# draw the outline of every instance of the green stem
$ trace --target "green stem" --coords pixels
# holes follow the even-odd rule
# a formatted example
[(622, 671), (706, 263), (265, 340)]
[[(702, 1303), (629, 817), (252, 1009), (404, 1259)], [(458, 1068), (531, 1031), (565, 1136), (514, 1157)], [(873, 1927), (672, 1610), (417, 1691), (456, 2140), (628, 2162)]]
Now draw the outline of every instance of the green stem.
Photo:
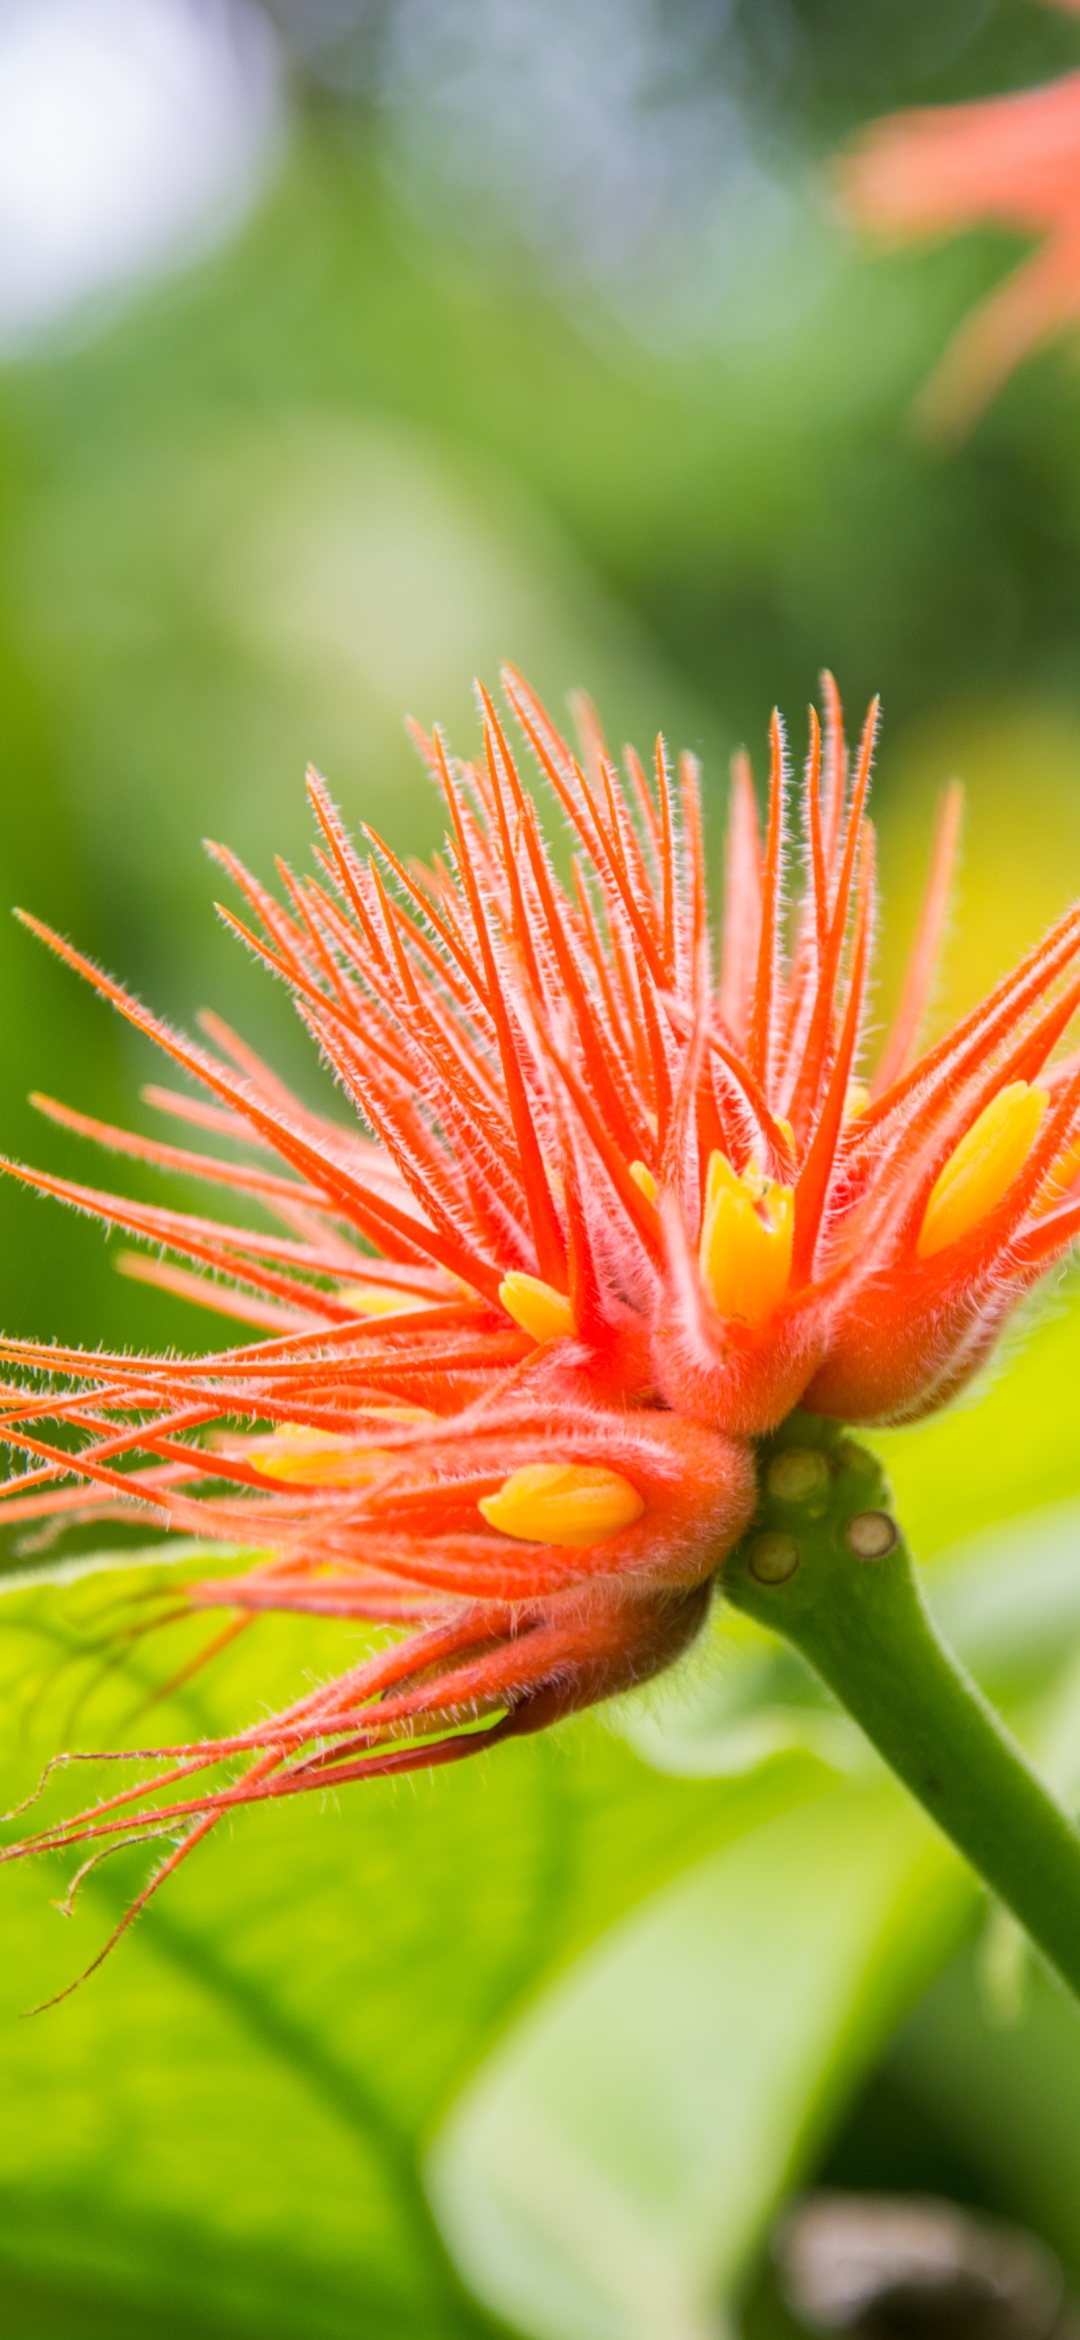
[(986, 1700), (939, 1637), (925, 1606), (904, 1541), (891, 1517), (887, 1485), (878, 1460), (827, 1421), (795, 1414), (760, 1451), (761, 1504), (754, 1526), (725, 1565), (720, 1581), (730, 1602), (794, 1644), (951, 1841), (1014, 1914), (1075, 1993), (1080, 1997), (1080, 1837)]

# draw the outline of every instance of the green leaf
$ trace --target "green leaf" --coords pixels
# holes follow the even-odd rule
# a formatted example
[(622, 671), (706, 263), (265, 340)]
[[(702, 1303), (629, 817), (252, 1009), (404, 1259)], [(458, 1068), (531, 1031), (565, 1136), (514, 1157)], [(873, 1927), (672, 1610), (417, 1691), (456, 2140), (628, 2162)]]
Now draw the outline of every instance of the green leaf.
[(1080, 1636), (1080, 1504), (1070, 1501), (1023, 1513), (965, 1539), (943, 1551), (928, 1577), (927, 1590), (939, 1627), (983, 1685), (1005, 1698), (1043, 1684), (1061, 1669)]
[(956, 1962), (903, 2031), (887, 2067), (889, 2082), (935, 2124), (993, 2200), (1008, 2206), (1011, 2216), (1028, 2221), (1059, 2253), (1073, 2281), (1080, 2280), (1080, 2019), (1070, 1998), (1033, 1965), (1024, 1999), (1011, 2021), (1002, 2023), (983, 1991), (977, 1965), (969, 1956)]
[[(61, 1556), (24, 1557), (21, 1563), (0, 1570), (0, 1596), (44, 1585), (59, 1586), (72, 1585), (88, 1577), (131, 1572), (142, 1567), (165, 1570), (198, 1562), (200, 1575), (264, 1556), (238, 1544), (202, 1542), (195, 1538), (174, 1537), (151, 1545), (130, 1545), (68, 1553)], [(154, 1581), (148, 1575), (144, 1588), (150, 1592)]]
[[(0, 2318), (42, 2340), (79, 2340), (155, 2330), (276, 2340), (441, 2339), (486, 2329), (442, 2249), (417, 2176), (421, 2144), (469, 2072), (531, 1992), (630, 1906), (708, 1850), (823, 1792), (828, 1775), (803, 1756), (779, 1758), (750, 1779), (671, 1781), (650, 1770), (598, 1722), (587, 1720), (545, 1740), (525, 1741), (447, 1774), (355, 1789), (326, 1809), (314, 1797), (242, 1816), (195, 1854), (94, 1978), (53, 2010), (24, 2021), (22, 2013), (71, 1981), (97, 1950), (146, 1874), (146, 1851), (120, 1856), (90, 1877), (67, 1924), (48, 1905), (73, 1862), (20, 1863), (0, 1871), (4, 1958), (0, 1976)], [(0, 1605), (0, 1692), (5, 1780), (12, 1796), (31, 1789), (43, 1758), (60, 1743), (168, 1740), (243, 1720), (357, 1654), (356, 1634), (266, 1621), (187, 1687), (145, 1712), (149, 1686), (188, 1660), (207, 1624), (172, 1627), (162, 1644), (121, 1638), (173, 1574), (150, 1568), (14, 1592)], [(41, 1814), (118, 1784), (98, 1767), (54, 1780)]]
[(716, 2330), (712, 2302), (735, 2284), (784, 2190), (807, 2164), (830, 2119), (951, 1947), (974, 1906), (968, 1874), (899, 1789), (881, 1782), (837, 1787), (810, 1808), (780, 1815), (700, 1863), (618, 1927), (522, 2018), (453, 2108), (428, 2161), (429, 2184), (457, 2262), (482, 2299), (541, 2340), (703, 2340)]

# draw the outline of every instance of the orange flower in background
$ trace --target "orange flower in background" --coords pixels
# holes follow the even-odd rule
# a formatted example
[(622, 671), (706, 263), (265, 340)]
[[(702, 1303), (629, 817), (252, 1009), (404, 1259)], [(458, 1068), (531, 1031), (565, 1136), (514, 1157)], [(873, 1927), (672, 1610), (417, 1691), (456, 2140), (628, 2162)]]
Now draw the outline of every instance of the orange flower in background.
[[(1080, 318), (1080, 71), (1049, 85), (990, 100), (908, 111), (873, 125), (858, 137), (841, 167), (846, 205), (857, 222), (900, 241), (991, 224), (1039, 235), (1040, 247), (962, 326), (918, 403), (929, 426), (950, 435), (960, 435), (971, 426), (1019, 362), (1043, 341)], [(1052, 4), (1080, 15), (1080, 0), (1050, 0)]]
[(267, 1610), (371, 1621), (397, 1637), (287, 1709), (212, 1742), (152, 1750), (156, 1777), (36, 1837), (33, 1849), (186, 1830), (153, 1884), (233, 1807), (455, 1759), (646, 1680), (685, 1649), (705, 1617), (712, 1582), (755, 1512), (754, 1444), (799, 1405), (851, 1422), (902, 1419), (941, 1402), (974, 1371), (1015, 1302), (1080, 1232), (1080, 1069), (1055, 1055), (1080, 1004), (1078, 908), (948, 1036), (915, 1056), (948, 903), (960, 808), (955, 788), (943, 798), (923, 909), (897, 1014), (868, 1087), (861, 1084), (875, 911), (873, 837), (865, 813), (877, 708), (849, 768), (837, 692), (827, 676), (824, 742), (813, 714), (796, 831), (780, 719), (773, 718), (769, 818), (762, 842), (748, 762), (736, 760), (719, 960), (709, 937), (696, 768), (684, 757), (674, 780), (660, 742), (651, 779), (630, 752), (621, 778), (587, 709), (579, 761), (516, 673), (506, 673), (509, 705), (570, 836), (571, 882), (560, 879), (495, 706), (483, 696), (484, 756), (455, 765), (438, 737), (419, 741), (450, 814), (449, 859), (407, 868), (375, 837), (361, 858), (316, 776), (309, 784), (322, 839), (317, 879), (283, 873), (285, 907), (223, 852), (260, 929), (232, 921), (251, 950), (285, 981), (352, 1114), (352, 1125), (311, 1112), (215, 1017), (202, 1019), (210, 1048), (178, 1036), (56, 936), (26, 921), (200, 1086), (201, 1093), (151, 1089), (153, 1104), (241, 1150), (234, 1157), (159, 1144), (39, 1099), (54, 1120), (121, 1153), (228, 1188), (264, 1214), (259, 1226), (158, 1208), (20, 1167), (17, 1177), (170, 1254), (127, 1261), (128, 1270), (257, 1326), (258, 1339), (199, 1357), (107, 1356), (6, 1340), (2, 1436), (26, 1461), (0, 1488), (0, 1517), (47, 1529), (133, 1515), (255, 1555), (234, 1573), (203, 1574), (180, 1592), (182, 1612), (227, 1611), (207, 1655)]

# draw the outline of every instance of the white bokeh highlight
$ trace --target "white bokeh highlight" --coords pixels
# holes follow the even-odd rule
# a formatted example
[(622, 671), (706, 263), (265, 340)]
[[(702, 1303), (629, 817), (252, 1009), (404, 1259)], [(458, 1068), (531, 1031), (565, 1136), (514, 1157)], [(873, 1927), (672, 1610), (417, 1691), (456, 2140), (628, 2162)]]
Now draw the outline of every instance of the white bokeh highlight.
[(393, 184), (429, 225), (491, 248), (514, 243), (526, 250), (587, 334), (613, 319), (647, 344), (679, 353), (702, 341), (734, 342), (770, 331), (820, 294), (830, 262), (800, 181), (797, 157), (769, 154), (747, 96), (732, 0), (675, 9), (658, 0), (392, 0), (379, 53), (378, 86), (384, 112), (384, 151)]
[(20, 351), (63, 320), (85, 319), (102, 300), (211, 245), (236, 225), (262, 186), (278, 150), (283, 102), (277, 48), (268, 20), (246, 0), (0, 0), (0, 355)]

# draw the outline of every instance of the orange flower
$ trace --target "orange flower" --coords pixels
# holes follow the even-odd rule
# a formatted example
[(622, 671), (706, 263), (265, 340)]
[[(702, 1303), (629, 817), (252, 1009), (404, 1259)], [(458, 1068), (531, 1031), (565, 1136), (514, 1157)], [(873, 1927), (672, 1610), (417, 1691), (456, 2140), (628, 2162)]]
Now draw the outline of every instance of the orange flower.
[(774, 717), (768, 829), (762, 846), (747, 760), (736, 761), (719, 970), (709, 942), (695, 766), (683, 758), (676, 785), (659, 742), (651, 783), (632, 754), (622, 782), (586, 709), (580, 763), (512, 671), (506, 694), (575, 847), (571, 891), (559, 879), (494, 706), (484, 698), (484, 759), (454, 767), (439, 739), (420, 741), (450, 814), (451, 860), (407, 869), (375, 837), (361, 860), (317, 777), (309, 785), (323, 840), (318, 880), (284, 874), (286, 908), (222, 852), (260, 923), (241, 937), (285, 981), (356, 1117), (353, 1128), (306, 1109), (216, 1017), (202, 1018), (210, 1048), (178, 1036), (57, 937), (35, 928), (203, 1089), (147, 1092), (157, 1106), (258, 1156), (255, 1162), (161, 1145), (39, 1099), (54, 1120), (128, 1155), (232, 1188), (283, 1230), (157, 1208), (22, 1168), (16, 1176), (173, 1255), (128, 1261), (129, 1270), (256, 1325), (252, 1342), (194, 1358), (107, 1356), (6, 1341), (0, 1352), (25, 1378), (4, 1391), (2, 1436), (27, 1462), (0, 1490), (8, 1519), (61, 1526), (147, 1508), (159, 1525), (257, 1550), (255, 1565), (186, 1585), (186, 1610), (225, 1609), (225, 1639), (267, 1609), (373, 1621), (401, 1638), (278, 1715), (206, 1745), (156, 1750), (161, 1776), (35, 1838), (38, 1848), (191, 1826), (159, 1877), (234, 1805), (457, 1758), (645, 1680), (684, 1649), (705, 1616), (711, 1581), (753, 1516), (754, 1441), (800, 1404), (851, 1422), (901, 1418), (940, 1402), (975, 1368), (1014, 1302), (1080, 1231), (1080, 1072), (1053, 1057), (1080, 1003), (1078, 909), (956, 1029), (913, 1063), (947, 906), (960, 809), (955, 788), (943, 799), (926, 898), (900, 1005), (869, 1088), (860, 1086), (874, 913), (873, 836), (865, 816), (877, 708), (849, 772), (836, 689), (827, 676), (824, 754), (815, 716), (801, 795), (802, 885), (788, 904), (791, 808), (781, 728)]
[[(842, 182), (848, 208), (857, 221), (896, 239), (951, 233), (988, 222), (1041, 236), (1040, 248), (963, 325), (919, 403), (929, 425), (952, 435), (970, 427), (1018, 363), (1045, 339), (1080, 316), (1080, 72), (1049, 85), (991, 100), (904, 112), (872, 126), (856, 140), (843, 165)], [(1053, 4), (1080, 15), (1080, 0), (1052, 0)]]

